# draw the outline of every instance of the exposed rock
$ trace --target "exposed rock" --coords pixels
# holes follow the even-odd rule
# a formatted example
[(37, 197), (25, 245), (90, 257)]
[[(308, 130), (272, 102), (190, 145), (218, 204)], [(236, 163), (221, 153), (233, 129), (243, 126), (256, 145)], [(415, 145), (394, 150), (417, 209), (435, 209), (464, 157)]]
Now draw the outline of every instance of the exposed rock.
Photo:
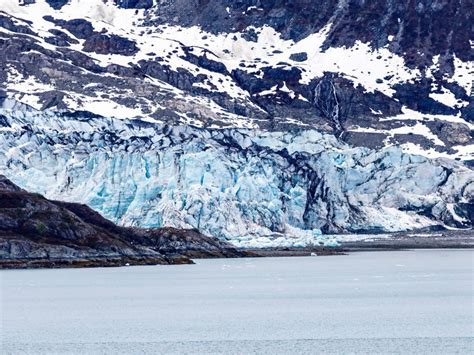
[(308, 58), (307, 53), (305, 52), (302, 52), (298, 53), (294, 53), (290, 55), (290, 59), (295, 61), (302, 62), (306, 61)]
[(460, 123), (446, 122), (447, 123), (438, 124), (440, 132), (440, 136), (443, 137), (447, 144), (452, 145), (460, 145), (469, 143), (473, 138), (474, 131), (470, 130), (468, 126)]
[(86, 39), (94, 33), (94, 28), (92, 24), (88, 21), (84, 19), (73, 19), (68, 21), (62, 20), (57, 20), (49, 16), (45, 16), (44, 19), (62, 27), (67, 30), (75, 36), (80, 39)]
[(24, 25), (16, 24), (10, 17), (3, 15), (5, 14), (0, 14), (0, 27), (2, 27), (10, 31), (15, 32), (26, 34), (34, 35), (34, 32), (28, 27)]
[(153, 0), (114, 0), (116, 4), (120, 7), (130, 9), (134, 9), (132, 8), (139, 9), (148, 9), (152, 7), (153, 5)]
[(134, 42), (122, 37), (115, 35), (110, 35), (95, 33), (88, 37), (84, 43), (84, 48), (83, 48), (85, 52), (94, 52), (98, 54), (117, 54), (129, 56), (135, 54), (138, 50)]
[(48, 31), (54, 35), (54, 37), (49, 37), (45, 38), (45, 41), (56, 46), (65, 47), (69, 46), (71, 44), (76, 44), (80, 43), (76, 40), (72, 38), (62, 31), (54, 29), (52, 29)]
[(59, 10), (70, 1), (68, 0), (46, 0), (46, 1), (53, 9), (58, 10)]
[(190, 62), (203, 68), (211, 71), (227, 75), (228, 73), (226, 66), (222, 63), (212, 59), (208, 58), (208, 54), (206, 52), (203, 56), (198, 56), (192, 53), (192, 49), (186, 49), (186, 55), (182, 57)]
[(424, 79), (425, 80), (420, 80), (414, 83), (408, 83), (395, 86), (396, 93), (395, 96), (402, 104), (416, 111), (429, 114), (440, 115), (455, 115), (456, 110), (441, 103), (435, 100), (429, 96), (431, 91), (432, 81)]

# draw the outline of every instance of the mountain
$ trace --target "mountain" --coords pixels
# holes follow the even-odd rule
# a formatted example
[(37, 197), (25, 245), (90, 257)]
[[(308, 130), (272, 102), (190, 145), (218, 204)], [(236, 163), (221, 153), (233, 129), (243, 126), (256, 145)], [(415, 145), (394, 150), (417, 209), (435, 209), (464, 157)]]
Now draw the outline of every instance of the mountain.
[(474, 31), (472, 27), (474, 6), (469, 0), (364, 1), (353, 0), (307, 1), (214, 0), (202, 1), (129, 1), (75, 0), (65, 1), (37, 0), (21, 7), (18, 0), (3, 0), (0, 6), (0, 87), (6, 96), (40, 109), (87, 111), (104, 116), (216, 128), (220, 127), (259, 128), (278, 131), (293, 128), (316, 129), (333, 133), (351, 145), (373, 147), (401, 144), (405, 150), (436, 157), (438, 152), (471, 161), (473, 140), (474, 106), (472, 91)]
[(473, 92), (474, 56), (473, 1), (453, 0), (368, 1), (354, 0), (307, 1), (213, 0), (198, 1), (106, 0), (35, 0), (25, 1), (3, 0), (0, 5), (0, 170), (20, 186), (55, 199), (85, 203), (115, 223), (126, 226), (195, 228), (204, 233), (231, 241), (237, 246), (303, 245), (316, 240), (331, 244), (335, 233), (389, 232), (421, 229), (472, 228), (474, 212), (474, 97)]
[(99, 266), (104, 265), (109, 266), (130, 264), (145, 265), (184, 263), (193, 263), (188, 257), (237, 257), (243, 255), (228, 244), (205, 236), (194, 230), (180, 230), (171, 228), (157, 229), (120, 228), (84, 205), (47, 200), (40, 195), (29, 193), (21, 189), (3, 176), (0, 176), (0, 268), (9, 267), (24, 267)]

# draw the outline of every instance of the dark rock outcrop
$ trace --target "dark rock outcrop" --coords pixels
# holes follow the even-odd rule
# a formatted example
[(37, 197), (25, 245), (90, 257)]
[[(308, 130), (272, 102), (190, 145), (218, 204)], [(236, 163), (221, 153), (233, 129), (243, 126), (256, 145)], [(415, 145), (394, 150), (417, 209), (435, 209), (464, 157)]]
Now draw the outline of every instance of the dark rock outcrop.
[(152, 7), (153, 5), (153, 0), (115, 0), (115, 2), (118, 6), (122, 8), (133, 9), (148, 9)]
[(132, 41), (120, 36), (116, 35), (108, 35), (100, 33), (95, 33), (87, 38), (84, 44), (84, 52), (94, 52), (100, 54), (113, 54), (128, 55), (132, 55), (138, 52), (135, 42)]
[(94, 33), (94, 28), (92, 24), (88, 21), (84, 19), (75, 19), (67, 21), (63, 20), (54, 19), (53, 17), (49, 16), (45, 16), (44, 19), (57, 25), (67, 30), (71, 33), (76, 37), (80, 39), (86, 39)]
[(60, 10), (63, 6), (67, 4), (69, 0), (46, 0), (46, 1), (52, 8), (56, 10)]
[(79, 43), (78, 41), (72, 38), (65, 33), (59, 30), (53, 29), (49, 30), (49, 32), (54, 36), (45, 38), (46, 42), (56, 46), (62, 47), (66, 47), (70, 45), (71, 44), (75, 44)]
[(10, 31), (19, 33), (23, 34), (27, 34), (34, 35), (34, 32), (28, 27), (27, 26), (15, 23), (12, 19), (7, 16), (0, 14), (0, 27), (2, 27)]

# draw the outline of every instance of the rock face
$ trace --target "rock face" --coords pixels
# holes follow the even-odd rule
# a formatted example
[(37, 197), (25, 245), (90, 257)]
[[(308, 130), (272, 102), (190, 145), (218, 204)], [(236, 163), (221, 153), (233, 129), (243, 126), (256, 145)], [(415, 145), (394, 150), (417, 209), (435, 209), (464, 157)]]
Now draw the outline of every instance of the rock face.
[(354, 148), (337, 140), (334, 136), (311, 130), (284, 132), (267, 132), (239, 129), (198, 129), (187, 126), (176, 127), (138, 121), (126, 121), (93, 117), (78, 113), (60, 116), (52, 112), (31, 111), (19, 105), (13, 105), (10, 110), (3, 110), (3, 128), (0, 132), (0, 169), (21, 186), (56, 199), (85, 203), (116, 223), (129, 226), (195, 228), (206, 234), (242, 245), (251, 239), (263, 241), (267, 238), (291, 237), (319, 242), (320, 229), (326, 234), (345, 232), (386, 232), (417, 229), (434, 229), (446, 227), (473, 228), (474, 172), (462, 164), (449, 159), (430, 160), (421, 156), (406, 154), (399, 148), (392, 147), (380, 149)]
[(152, 7), (153, 5), (153, 0), (115, 0), (115, 2), (119, 7), (129, 9), (148, 9)]
[(56, 10), (60, 10), (63, 6), (67, 4), (69, 0), (46, 0), (46, 1), (52, 8)]
[(41, 266), (45, 267), (66, 266), (110, 266), (130, 264), (152, 264), (191, 263), (190, 257), (234, 257), (242, 255), (229, 245), (212, 238), (206, 237), (196, 231), (167, 228), (163, 229), (135, 229), (118, 227), (86, 206), (82, 205), (48, 200), (37, 194), (32, 194), (21, 189), (3, 176), (0, 176), (0, 268), (9, 267), (29, 267)]
[(135, 45), (135, 43), (119, 36), (114, 35), (110, 36), (102, 34), (94, 34), (85, 40), (83, 50), (86, 52), (94, 52), (98, 54), (112, 54), (127, 55), (131, 55), (135, 54), (138, 50)]

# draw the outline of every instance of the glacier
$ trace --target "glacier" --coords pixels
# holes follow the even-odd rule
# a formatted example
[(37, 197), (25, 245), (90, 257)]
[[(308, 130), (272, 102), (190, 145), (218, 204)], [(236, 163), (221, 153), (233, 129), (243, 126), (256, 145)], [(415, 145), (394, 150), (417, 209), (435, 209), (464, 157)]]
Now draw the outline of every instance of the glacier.
[(230, 241), (238, 246), (295, 246), (315, 243), (334, 244), (335, 238), (322, 238), (321, 234), (406, 231), (418, 229), (455, 228), (472, 228), (474, 191), (474, 172), (461, 162), (445, 158), (433, 159), (405, 153), (398, 147), (389, 147), (377, 150), (346, 145), (332, 135), (312, 130), (294, 130), (283, 132), (270, 132), (257, 129), (206, 129), (103, 117), (84, 112), (39, 111), (7, 98), (0, 109), (0, 172), (25, 189), (43, 194), (48, 198), (85, 203), (112, 221), (126, 226), (195, 228), (206, 234)]

